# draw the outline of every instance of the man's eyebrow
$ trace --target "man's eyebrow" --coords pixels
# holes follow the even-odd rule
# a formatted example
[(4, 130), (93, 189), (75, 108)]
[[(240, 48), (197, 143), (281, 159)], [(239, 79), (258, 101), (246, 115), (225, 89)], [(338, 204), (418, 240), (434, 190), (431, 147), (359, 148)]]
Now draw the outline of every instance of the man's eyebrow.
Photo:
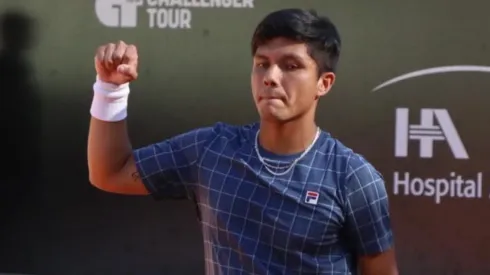
[(256, 59), (267, 59), (269, 58), (265, 55), (261, 54), (255, 54), (253, 58)]
[(303, 58), (300, 56), (296, 54), (290, 53), (288, 54), (286, 54), (281, 57), (282, 60), (290, 60), (301, 61)]
[[(292, 53), (287, 53), (289, 54), (285, 54), (280, 57), (280, 60), (290, 60), (301, 61), (302, 59), (302, 57), (296, 54)], [(265, 55), (261, 54), (256, 54), (255, 56), (254, 54), (254, 59), (262, 59), (266, 60), (270, 58), (269, 57)]]

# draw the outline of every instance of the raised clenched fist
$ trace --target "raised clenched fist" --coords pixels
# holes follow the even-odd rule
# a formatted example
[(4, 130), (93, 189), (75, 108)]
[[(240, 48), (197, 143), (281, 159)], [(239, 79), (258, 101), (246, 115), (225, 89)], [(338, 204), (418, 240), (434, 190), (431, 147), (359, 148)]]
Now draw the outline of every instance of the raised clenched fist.
[(98, 47), (95, 57), (95, 68), (100, 80), (116, 85), (120, 85), (135, 80), (138, 75), (137, 69), (138, 63), (137, 47), (133, 45), (129, 45), (120, 40), (117, 44), (111, 43)]

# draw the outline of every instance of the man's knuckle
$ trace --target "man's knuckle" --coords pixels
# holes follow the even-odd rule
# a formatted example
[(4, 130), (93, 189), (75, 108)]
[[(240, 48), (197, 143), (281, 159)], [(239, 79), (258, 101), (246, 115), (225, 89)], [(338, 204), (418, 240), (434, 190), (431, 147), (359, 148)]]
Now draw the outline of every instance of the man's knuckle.
[(99, 46), (96, 50), (96, 53), (99, 54), (105, 51), (106, 46), (104, 45)]

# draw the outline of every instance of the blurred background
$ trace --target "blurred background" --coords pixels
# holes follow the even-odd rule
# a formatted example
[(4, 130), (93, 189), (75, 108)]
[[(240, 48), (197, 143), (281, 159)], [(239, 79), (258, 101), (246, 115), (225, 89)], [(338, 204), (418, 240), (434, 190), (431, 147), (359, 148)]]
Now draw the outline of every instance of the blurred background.
[[(140, 79), (133, 84), (129, 120), (130, 134), (134, 147), (156, 142), (182, 132), (219, 121), (240, 124), (253, 122), (257, 117), (250, 93), (249, 80), (251, 62), (250, 39), (256, 24), (270, 11), (289, 7), (312, 8), (332, 19), (341, 33), (343, 46), (336, 86), (322, 101), (318, 115), (319, 125), (372, 162), (384, 175), (390, 196), (400, 274), (417, 275), (490, 275), (490, 162), (489, 127), (490, 71), (489, 2), (482, 0), (387, 1), (267, 0), (214, 1), (219, 7), (198, 6), (212, 1), (194, 1), (194, 6), (165, 7), (167, 1), (135, 0), (89, 0), (85, 1), (39, 0), (0, 0), (0, 95), (3, 163), (0, 184), (0, 272), (32, 274), (203, 274), (202, 239), (193, 203), (184, 201), (155, 202), (149, 197), (126, 197), (98, 191), (88, 183), (86, 145), (94, 75), (93, 56), (98, 45), (121, 40), (138, 45), (140, 54)], [(379, 84), (407, 73), (408, 78), (373, 91)]]

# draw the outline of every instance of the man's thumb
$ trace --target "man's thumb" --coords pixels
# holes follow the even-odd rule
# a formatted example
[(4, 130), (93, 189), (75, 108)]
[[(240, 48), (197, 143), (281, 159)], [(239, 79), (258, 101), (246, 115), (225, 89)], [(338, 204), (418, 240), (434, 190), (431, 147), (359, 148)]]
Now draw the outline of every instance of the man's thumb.
[(137, 75), (135, 68), (126, 64), (122, 64), (117, 67), (117, 72), (134, 79), (138, 76)]

